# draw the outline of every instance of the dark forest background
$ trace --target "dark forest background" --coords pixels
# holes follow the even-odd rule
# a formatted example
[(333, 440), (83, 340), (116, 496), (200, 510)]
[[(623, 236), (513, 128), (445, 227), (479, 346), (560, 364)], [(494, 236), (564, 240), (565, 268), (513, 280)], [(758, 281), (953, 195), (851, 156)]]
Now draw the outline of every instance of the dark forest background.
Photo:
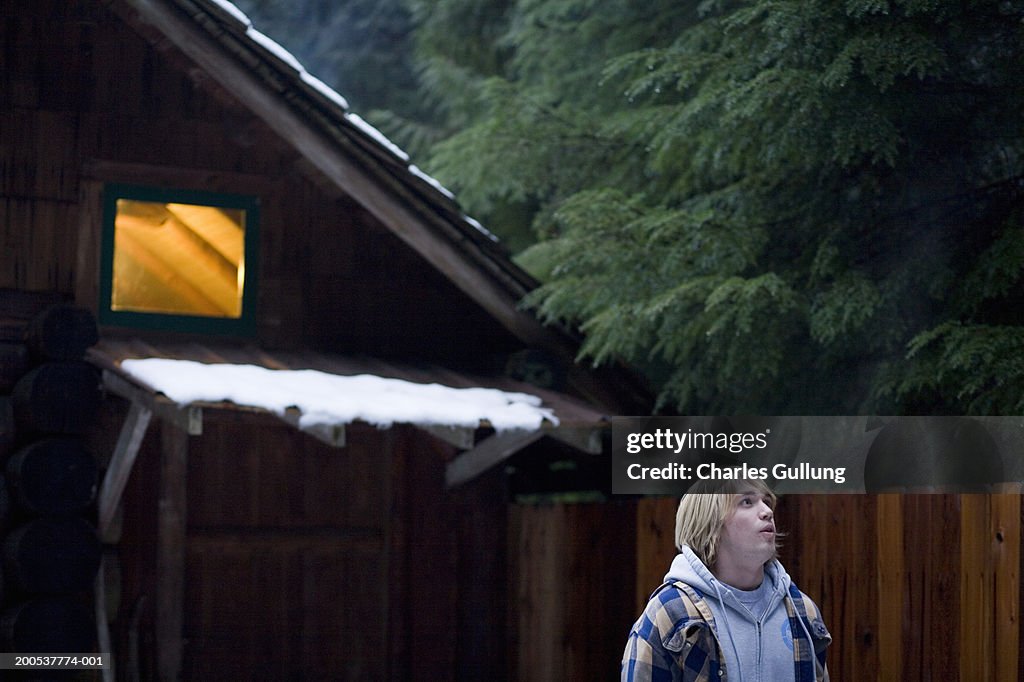
[(659, 389), (661, 410), (683, 413), (835, 414), (1021, 414), (1024, 401), (1024, 2), (925, 0), (758, 0), (753, 2), (648, 0), (237, 0), (258, 28), (281, 43), (458, 196), (466, 211), (484, 222), (542, 284), (526, 301), (546, 319), (575, 323), (587, 334), (581, 360), (598, 363), (620, 356), (644, 370)]

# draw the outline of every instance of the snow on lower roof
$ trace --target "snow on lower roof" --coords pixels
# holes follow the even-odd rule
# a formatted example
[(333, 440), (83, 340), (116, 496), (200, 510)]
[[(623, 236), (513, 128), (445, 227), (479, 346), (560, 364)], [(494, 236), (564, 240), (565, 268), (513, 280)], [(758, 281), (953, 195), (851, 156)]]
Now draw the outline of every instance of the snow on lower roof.
[(180, 404), (229, 401), (235, 404), (261, 408), (283, 416), (288, 408), (300, 409), (299, 427), (304, 429), (320, 425), (344, 424), (359, 420), (384, 428), (398, 422), (422, 426), (442, 426), (476, 428), (484, 421), (498, 431), (540, 428), (545, 420), (556, 426), (558, 421), (552, 410), (541, 406), (542, 400), (534, 395), (483, 388), (454, 388), (435, 383), (423, 384), (371, 375), (343, 376), (312, 370), (273, 370), (253, 365), (207, 364), (192, 361), (150, 358), (122, 360), (121, 369)]

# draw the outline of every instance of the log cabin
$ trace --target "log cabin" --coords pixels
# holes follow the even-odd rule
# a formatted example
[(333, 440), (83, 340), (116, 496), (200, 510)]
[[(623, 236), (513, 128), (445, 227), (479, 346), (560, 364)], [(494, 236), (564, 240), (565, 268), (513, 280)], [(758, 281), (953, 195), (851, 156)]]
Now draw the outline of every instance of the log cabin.
[[(606, 487), (600, 471), (609, 415), (649, 410), (648, 389), (625, 367), (597, 371), (574, 362), (580, 340), (571, 329), (544, 325), (518, 302), (536, 284), (456, 199), (230, 3), (219, 0), (46, 0), (4, 5), (0, 27), (0, 316), (5, 372), (3, 454), (12, 461), (73, 461), (88, 449), (100, 472), (78, 473), (76, 497), (16, 505), (11, 553), (54, 528), (78, 538), (80, 563), (50, 590), (27, 567), (5, 603), (13, 622), (29, 623), (36, 611), (72, 622), (84, 604), (95, 611), (94, 650), (113, 654), (103, 679), (501, 679), (511, 674), (509, 590), (510, 470), (538, 472), (536, 462), (575, 459), (590, 471), (587, 486)], [(268, 370), (275, 380), (295, 376), (392, 381), (384, 394), (361, 384), (330, 390), (355, 395), (350, 412), (328, 414), (308, 401), (312, 387), (276, 407), (225, 392), (210, 368), (229, 365)], [(199, 380), (215, 393), (187, 400), (127, 367), (155, 360), (202, 368)], [(503, 397), (535, 418), (505, 423), (496, 412), (445, 413), (457, 391)], [(6, 646), (58, 646), (12, 630)], [(25, 499), (29, 479), (57, 480), (57, 473), (12, 478), (13, 491)], [(76, 400), (52, 397), (56, 386), (77, 387)], [(63, 612), (47, 600), (55, 591), (72, 599)], [(95, 528), (98, 544), (80, 536), (84, 517)], [(263, 388), (263, 398), (284, 396), (280, 383)], [(449, 391), (409, 397), (408, 386)], [(32, 332), (49, 324), (64, 330), (64, 336)], [(96, 488), (95, 503), (83, 511), (80, 498)], [(62, 339), (71, 350), (37, 351)], [(80, 576), (98, 575), (85, 596)], [(75, 647), (90, 639), (79, 627)]]

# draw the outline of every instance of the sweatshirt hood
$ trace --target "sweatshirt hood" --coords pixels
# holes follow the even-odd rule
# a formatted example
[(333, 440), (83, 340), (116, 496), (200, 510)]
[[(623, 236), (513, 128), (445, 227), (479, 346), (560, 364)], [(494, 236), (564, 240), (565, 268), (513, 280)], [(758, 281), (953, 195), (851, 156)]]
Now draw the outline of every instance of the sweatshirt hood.
[[(725, 584), (718, 580), (696, 555), (689, 546), (684, 545), (681, 552), (675, 557), (665, 577), (665, 582), (680, 581), (689, 585), (705, 595), (717, 598), (718, 591), (722, 589)], [(787, 594), (792, 581), (782, 565), (777, 559), (772, 559), (765, 567), (765, 579), (771, 581), (774, 592), (781, 592), (781, 596)]]
[[(745, 679), (742, 660), (741, 649), (750, 650), (751, 645), (759, 651), (760, 623), (739, 600), (728, 585), (718, 580), (688, 546), (683, 546), (681, 552), (675, 557), (665, 578), (666, 582), (680, 581), (692, 587), (705, 597), (715, 617), (715, 630), (720, 642), (727, 643), (727, 648), (723, 650), (727, 668), (738, 672), (737, 679)], [(765, 567), (764, 580), (769, 582), (770, 597), (767, 609), (761, 619), (769, 619), (783, 604), (791, 583), (790, 577), (777, 559), (772, 559)], [(781, 664), (786, 665), (787, 661), (783, 660)]]

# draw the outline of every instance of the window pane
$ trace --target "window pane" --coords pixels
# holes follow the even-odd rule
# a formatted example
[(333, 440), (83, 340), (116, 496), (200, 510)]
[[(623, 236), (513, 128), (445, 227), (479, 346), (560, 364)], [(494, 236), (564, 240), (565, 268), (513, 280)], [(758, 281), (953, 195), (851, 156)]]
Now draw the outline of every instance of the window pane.
[(238, 319), (241, 315), (244, 271), (245, 210), (187, 204), (117, 199), (116, 206), (111, 310), (179, 314)]

